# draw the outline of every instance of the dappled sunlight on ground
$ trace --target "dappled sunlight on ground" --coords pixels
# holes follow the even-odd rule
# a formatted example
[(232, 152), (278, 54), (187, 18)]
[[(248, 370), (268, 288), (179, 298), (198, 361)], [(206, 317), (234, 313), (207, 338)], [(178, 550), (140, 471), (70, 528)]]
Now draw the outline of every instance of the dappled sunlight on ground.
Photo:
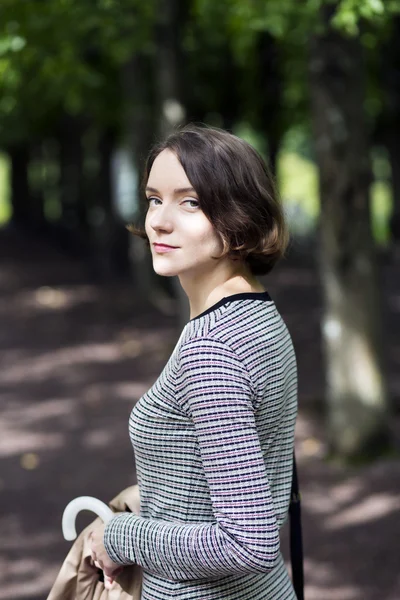
[(6, 575), (0, 576), (0, 600), (9, 600), (15, 598), (27, 599), (36, 598), (46, 598), (49, 590), (53, 583), (59, 569), (57, 563), (50, 563), (46, 560), (28, 559), (20, 559), (22, 560), (0, 561), (0, 572)]
[(332, 516), (325, 521), (325, 529), (337, 530), (346, 527), (354, 526), (373, 521), (386, 516), (390, 516), (391, 513), (395, 513), (395, 516), (399, 516), (400, 506), (400, 495), (390, 494), (374, 494), (366, 499), (347, 509), (342, 508), (340, 513)]
[[(304, 538), (306, 595), (307, 600), (345, 599), (358, 600), (398, 600), (400, 596), (400, 572), (398, 566), (398, 554), (400, 534), (400, 461), (396, 458), (379, 461), (373, 464), (359, 467), (344, 467), (328, 463), (323, 460), (325, 448), (320, 418), (311, 419), (307, 411), (300, 415), (297, 426), (297, 438), (296, 449), (302, 498), (303, 533)], [(289, 545), (287, 524), (285, 525), (282, 538), (282, 546), (287, 555)]]
[[(148, 303), (139, 303), (131, 284), (99, 285), (90, 281), (82, 266), (41, 248), (19, 242), (12, 253), (8, 240), (6, 258), (0, 265), (0, 364), (0, 600), (44, 600), (71, 545), (62, 539), (61, 515), (68, 502), (78, 495), (92, 495), (106, 502), (135, 481), (134, 461), (128, 434), (128, 416), (136, 401), (154, 383), (180, 335), (173, 318), (159, 313)], [(322, 417), (323, 370), (319, 333), (321, 302), (315, 270), (310, 266), (286, 265), (264, 282), (290, 327), (297, 351), (300, 381), (300, 413), (296, 430), (296, 449), (301, 487), (307, 600), (399, 600), (400, 592), (398, 557), (400, 533), (400, 461), (392, 459), (361, 467), (346, 468), (324, 462), (326, 447)], [(400, 392), (400, 347), (400, 315), (393, 303), (400, 294), (400, 276), (396, 278), (391, 270), (387, 275), (388, 296), (393, 306), (387, 333), (391, 393)], [(288, 565), (288, 526), (282, 529), (282, 549)], [(76, 519), (78, 532), (94, 518), (85, 512)]]
[(312, 581), (312, 585), (307, 585), (306, 594), (307, 600), (360, 600), (360, 589), (355, 585), (342, 584), (338, 580), (338, 574), (336, 570), (331, 564), (320, 561), (315, 561), (306, 559), (304, 566), (305, 581)]
[(64, 378), (68, 378), (69, 372), (73, 373), (75, 369), (85, 369), (85, 362), (92, 363), (107, 363), (120, 360), (121, 355), (117, 348), (112, 344), (85, 344), (75, 347), (59, 349), (51, 352), (41, 354), (35, 357), (30, 357), (25, 359), (21, 358), (18, 365), (8, 366), (7, 372), (2, 375), (1, 380), (6, 383), (14, 383), (21, 380), (31, 380), (40, 379), (52, 374), (56, 369), (58, 373), (64, 374)]

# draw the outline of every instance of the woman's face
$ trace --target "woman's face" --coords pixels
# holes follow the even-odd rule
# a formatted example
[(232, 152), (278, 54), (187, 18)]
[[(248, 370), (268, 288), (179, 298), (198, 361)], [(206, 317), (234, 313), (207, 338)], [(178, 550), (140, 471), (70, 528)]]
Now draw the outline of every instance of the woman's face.
[[(153, 260), (153, 267), (156, 273), (162, 276), (168, 276), (181, 275), (193, 277), (207, 273), (220, 262), (210, 257), (220, 255), (223, 246), (219, 236), (199, 206), (198, 197), (176, 155), (170, 149), (165, 149), (158, 155), (153, 164), (149, 176), (146, 189), (146, 194), (149, 203), (145, 223), (145, 228), (150, 244)], [(163, 252), (154, 243), (165, 244), (175, 247), (172, 251)]]

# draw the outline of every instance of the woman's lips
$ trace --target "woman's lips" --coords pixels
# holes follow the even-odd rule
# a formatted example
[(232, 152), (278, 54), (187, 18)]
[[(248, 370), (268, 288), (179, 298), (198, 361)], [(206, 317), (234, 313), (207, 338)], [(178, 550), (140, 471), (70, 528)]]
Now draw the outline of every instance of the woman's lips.
[(178, 248), (162, 244), (156, 244), (155, 242), (154, 247), (156, 252), (161, 253), (169, 252), (174, 250)]

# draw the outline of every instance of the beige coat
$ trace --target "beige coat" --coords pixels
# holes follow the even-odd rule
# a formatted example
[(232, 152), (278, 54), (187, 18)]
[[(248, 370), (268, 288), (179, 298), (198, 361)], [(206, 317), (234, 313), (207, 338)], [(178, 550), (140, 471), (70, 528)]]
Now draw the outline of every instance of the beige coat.
[[(133, 565), (125, 567), (117, 577), (110, 590), (105, 589), (103, 582), (99, 580), (99, 571), (92, 562), (88, 536), (94, 525), (100, 522), (99, 517), (82, 531), (72, 546), (64, 562), (49, 594), (47, 600), (141, 600), (142, 576), (141, 566)], [(129, 511), (138, 514), (140, 507), (140, 499), (138, 486), (134, 485), (124, 490), (109, 503), (110, 508), (115, 512), (124, 512)]]

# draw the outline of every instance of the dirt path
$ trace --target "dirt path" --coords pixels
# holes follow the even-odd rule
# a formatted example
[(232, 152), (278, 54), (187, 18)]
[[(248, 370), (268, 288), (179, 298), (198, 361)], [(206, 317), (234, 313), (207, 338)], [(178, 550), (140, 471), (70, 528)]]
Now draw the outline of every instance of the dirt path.
[[(134, 467), (126, 423), (134, 402), (155, 381), (179, 335), (172, 317), (163, 316), (150, 306), (139, 306), (132, 284), (99, 285), (90, 281), (81, 263), (64, 258), (48, 248), (0, 231), (0, 468), (0, 600), (44, 600), (70, 545), (61, 538), (61, 513), (69, 500), (80, 495), (94, 495), (106, 501), (124, 487), (134, 482)], [(297, 450), (303, 500), (306, 588), (306, 600), (400, 600), (400, 460), (384, 460), (367, 467), (353, 469), (337, 467), (323, 463), (323, 427), (315, 412), (323, 396), (323, 371), (319, 340), (320, 296), (316, 276), (312, 267), (284, 266), (268, 279), (268, 286), (292, 333), (298, 354), (301, 410), (297, 430)], [(386, 349), (391, 395), (400, 401), (400, 264), (384, 267)], [(91, 521), (92, 516), (82, 513), (78, 519), (78, 530)], [(287, 531), (283, 532), (282, 547), (287, 557)]]

